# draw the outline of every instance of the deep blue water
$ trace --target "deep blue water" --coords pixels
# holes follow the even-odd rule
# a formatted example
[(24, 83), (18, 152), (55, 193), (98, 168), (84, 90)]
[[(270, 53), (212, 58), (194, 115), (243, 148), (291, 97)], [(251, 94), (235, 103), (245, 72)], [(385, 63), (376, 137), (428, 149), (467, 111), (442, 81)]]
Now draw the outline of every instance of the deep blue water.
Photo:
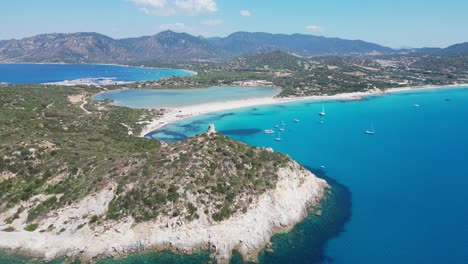
[[(390, 263), (413, 264), (468, 263), (468, 158), (468, 88), (414, 92), (372, 97), (367, 101), (345, 102), (334, 101), (320, 102), (302, 102), (242, 109), (201, 116), (181, 121), (149, 135), (178, 140), (205, 131), (209, 123), (214, 123), (218, 130), (233, 138), (252, 145), (269, 147), (289, 155), (310, 169), (325, 166), (324, 171), (328, 177), (346, 186), (350, 193), (333, 183), (333, 189), (338, 192), (323, 204), (324, 213), (322, 217), (309, 216), (289, 233), (273, 237), (275, 254), (269, 255), (265, 252), (260, 253), (260, 263), (314, 263), (361, 264)], [(192, 257), (157, 252), (153, 253), (132, 255), (127, 259), (118, 261), (108, 260), (101, 263), (207, 263), (208, 255), (202, 252)], [(274, 124), (280, 124), (283, 119), (286, 124), (281, 142), (275, 142), (275, 135), (265, 135), (263, 129), (274, 129)], [(375, 135), (371, 136), (362, 133), (370, 128), (372, 123), (375, 128)], [(316, 114), (321, 111), (323, 103), (328, 116), (321, 118)], [(352, 214), (341, 232), (342, 224), (348, 217), (349, 208)], [(0, 263), (5, 259), (18, 259), (0, 255)], [(293, 122), (293, 118), (300, 118), (300, 123)], [(231, 263), (241, 263), (237, 257)]]
[(109, 65), (79, 64), (0, 64), (0, 82), (15, 84), (22, 84), (43, 83), (58, 82), (66, 80), (88, 79), (99, 78), (111, 78), (115, 81), (142, 81), (155, 80), (170, 76), (187, 76), (192, 74), (188, 71), (172, 69), (158, 69)]
[(92, 98), (96, 100), (112, 99), (116, 105), (137, 108), (159, 108), (178, 107), (190, 105), (195, 105), (213, 102), (221, 102), (231, 100), (239, 100), (255, 98), (272, 97), (280, 92), (280, 88), (262, 87), (211, 87), (213, 88), (195, 89), (165, 89), (161, 90), (147, 89), (140, 89), (136, 90), (132, 89), (110, 91), (96, 95)]
[[(321, 111), (322, 102), (301, 102), (244, 109), (201, 116), (171, 125), (152, 135), (170, 139), (174, 134), (176, 139), (203, 132), (209, 123), (214, 123), (218, 131), (224, 132), (232, 138), (257, 146), (271, 147), (276, 151), (286, 153), (304, 165), (315, 168), (324, 166), (328, 176), (345, 185), (352, 194), (351, 218), (340, 235), (327, 243), (325, 255), (338, 264), (361, 263), (365, 264), (384, 263), (468, 263), (468, 88), (413, 92), (373, 97), (366, 101), (346, 102), (332, 101), (324, 102), (327, 114), (322, 125), (317, 113)], [(263, 134), (263, 129), (273, 129), (275, 124), (280, 124), (282, 119), (286, 122), (286, 129), (281, 135), (283, 141), (277, 142), (274, 135)], [(310, 263), (305, 248), (302, 254), (304, 258), (295, 259), (295, 263)], [(375, 135), (371, 136), (362, 133), (370, 128), (372, 123), (375, 128)], [(300, 123), (293, 122), (293, 118), (300, 118)], [(309, 250), (314, 249), (311, 243)]]

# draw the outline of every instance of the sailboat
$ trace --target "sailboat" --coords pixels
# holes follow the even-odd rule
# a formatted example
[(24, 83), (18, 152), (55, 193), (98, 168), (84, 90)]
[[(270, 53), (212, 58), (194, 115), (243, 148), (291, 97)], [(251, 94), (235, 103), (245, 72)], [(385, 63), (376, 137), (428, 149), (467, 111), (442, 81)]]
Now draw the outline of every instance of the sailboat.
[(293, 119), (294, 122), (298, 122), (301, 121), (297, 118)]
[(321, 116), (325, 116), (326, 115), (324, 105), (322, 105), (322, 111), (318, 114)]
[(282, 121), (282, 126), (283, 126), (287, 125), (283, 122), (285, 121)]
[(278, 137), (275, 138), (275, 141), (281, 141), (282, 139), (281, 138), (281, 134), (279, 130), (278, 133)]
[(364, 133), (368, 135), (374, 135), (375, 133), (374, 127), (372, 123), (371, 128), (370, 130), (366, 130)]

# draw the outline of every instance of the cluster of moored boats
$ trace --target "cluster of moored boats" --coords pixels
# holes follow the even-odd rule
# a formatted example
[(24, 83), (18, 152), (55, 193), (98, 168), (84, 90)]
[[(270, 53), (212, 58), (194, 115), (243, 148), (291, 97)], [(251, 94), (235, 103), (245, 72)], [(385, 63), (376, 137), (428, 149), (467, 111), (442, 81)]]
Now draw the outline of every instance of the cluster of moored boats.
[[(276, 138), (275, 136), (275, 141), (282, 141), (281, 135), (281, 131), (284, 131), (285, 129), (285, 125), (286, 125), (283, 120), (281, 123), (281, 126), (277, 124), (275, 127), (278, 131), (278, 134)], [(272, 129), (268, 129), (263, 131), (266, 134), (274, 134), (276, 131)], [(319, 114), (320, 116), (324, 116), (326, 115), (324, 105), (322, 105), (322, 110)], [(294, 117), (293, 122), (299, 122), (301, 121), (297, 118), (295, 118)], [(322, 120), (320, 120), (320, 124), (322, 124), (325, 122)]]
[[(285, 129), (285, 125), (286, 125), (283, 120), (281, 123), (281, 126), (277, 125), (275, 125), (275, 128), (278, 129), (278, 136), (274, 139), (277, 141), (281, 141), (281, 131), (284, 131)], [(274, 134), (276, 130), (270, 129), (264, 131), (265, 134)], [(296, 122), (299, 122), (299, 119), (295, 119), (292, 121)]]
[[(286, 125), (283, 120), (281, 123), (281, 127), (280, 125), (275, 125), (276, 132), (274, 129), (270, 129), (264, 130), (264, 133), (267, 134), (274, 134), (277, 132), (277, 137), (275, 137), (275, 141), (282, 141), (281, 134), (281, 132), (285, 130), (285, 125)], [(371, 128), (369, 130), (365, 130), (364, 133), (368, 135), (375, 135), (375, 131), (374, 126), (375, 125), (371, 124)], [(323, 117), (326, 116), (325, 108), (323, 104), (322, 106), (322, 110), (318, 115)], [(294, 117), (293, 122), (299, 122), (301, 121), (297, 118), (295, 118)], [(324, 124), (324, 120), (322, 119), (318, 122), (320, 122), (320, 124)], [(414, 104), (413, 107), (419, 107), (419, 105), (418, 104)]]

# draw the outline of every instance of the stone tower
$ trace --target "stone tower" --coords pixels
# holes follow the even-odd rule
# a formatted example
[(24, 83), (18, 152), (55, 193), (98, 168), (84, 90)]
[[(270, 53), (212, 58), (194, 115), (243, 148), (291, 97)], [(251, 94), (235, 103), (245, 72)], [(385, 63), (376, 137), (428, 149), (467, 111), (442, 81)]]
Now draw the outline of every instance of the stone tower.
[(215, 133), (216, 133), (215, 126), (214, 124), (209, 124), (208, 130), (207, 133), (209, 135)]

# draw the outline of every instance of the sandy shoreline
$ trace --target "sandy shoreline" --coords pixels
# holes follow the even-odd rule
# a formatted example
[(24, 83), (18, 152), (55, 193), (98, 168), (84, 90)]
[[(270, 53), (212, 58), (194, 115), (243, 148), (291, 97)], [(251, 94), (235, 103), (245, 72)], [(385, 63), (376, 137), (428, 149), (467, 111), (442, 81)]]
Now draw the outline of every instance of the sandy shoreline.
[(242, 100), (218, 102), (173, 108), (168, 108), (163, 116), (157, 119), (153, 119), (147, 126), (142, 129), (140, 136), (143, 137), (148, 134), (165, 126), (174, 122), (204, 114), (228, 110), (231, 110), (257, 106), (277, 104), (302, 101), (344, 100), (361, 100), (367, 96), (389, 94), (401, 92), (424, 90), (450, 88), (458, 88), (468, 87), (468, 84), (455, 84), (457, 85), (434, 86), (430, 85), (417, 87), (408, 87), (392, 88), (385, 90), (374, 90), (366, 92), (345, 93), (333, 95), (298, 97), (277, 98), (271, 97), (255, 98)]

